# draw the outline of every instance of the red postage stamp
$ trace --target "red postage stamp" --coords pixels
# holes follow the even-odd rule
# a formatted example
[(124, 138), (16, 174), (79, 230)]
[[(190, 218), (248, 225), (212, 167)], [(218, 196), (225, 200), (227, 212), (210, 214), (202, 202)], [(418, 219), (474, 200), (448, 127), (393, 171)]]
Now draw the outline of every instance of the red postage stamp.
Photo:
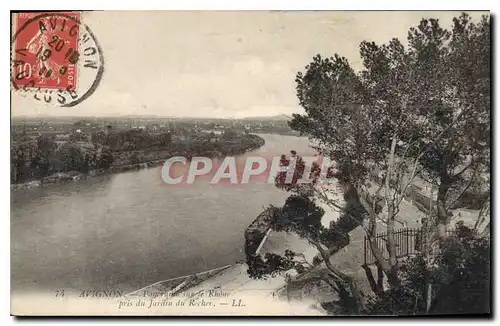
[[(36, 20), (37, 13), (19, 13), (16, 18), (17, 28), (22, 32), (17, 35), (14, 44), (14, 58), (16, 62), (13, 73), (17, 86), (23, 88), (35, 88), (59, 90), (73, 90), (77, 88), (78, 60), (78, 47), (80, 28), (78, 12), (59, 12), (65, 16), (53, 15)], [(35, 17), (36, 21), (31, 22)]]
[(28, 12), (26, 13), (16, 13), (13, 19), (14, 31), (11, 43), (11, 79), (13, 90), (23, 97), (30, 97), (43, 104), (69, 107), (77, 105), (92, 95), (97, 88), (104, 72), (104, 60), (102, 50), (92, 30), (86, 25), (82, 23), (82, 12)]

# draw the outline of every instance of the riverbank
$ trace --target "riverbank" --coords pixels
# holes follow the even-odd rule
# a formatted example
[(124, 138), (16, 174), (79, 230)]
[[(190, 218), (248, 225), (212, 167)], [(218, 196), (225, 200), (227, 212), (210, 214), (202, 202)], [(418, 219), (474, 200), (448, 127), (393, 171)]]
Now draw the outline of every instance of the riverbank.
[(202, 156), (212, 158), (219, 158), (231, 155), (238, 155), (255, 150), (265, 145), (265, 141), (261, 136), (249, 134), (244, 136), (246, 141), (240, 143), (230, 142), (221, 146), (218, 150), (211, 149), (207, 150), (200, 149), (195, 151), (173, 149), (153, 150), (141, 150), (112, 153), (115, 159), (113, 164), (109, 169), (103, 170), (92, 170), (86, 173), (75, 171), (59, 172), (37, 180), (31, 180), (23, 183), (11, 184), (11, 191), (16, 191), (33, 188), (44, 187), (56, 184), (66, 183), (106, 174), (118, 173), (132, 171), (159, 166), (163, 164), (167, 158), (177, 156), (181, 156), (189, 158), (196, 156)]
[[(142, 296), (154, 296), (158, 302), (174, 296), (183, 301), (188, 305), (192, 302), (209, 302), (219, 308), (218, 312), (225, 315), (237, 314), (246, 315), (327, 315), (326, 311), (321, 307), (321, 301), (314, 297), (298, 298), (297, 295), (291, 296), (287, 288), (287, 279), (296, 276), (295, 272), (291, 270), (267, 279), (251, 279), (247, 273), (248, 265), (241, 260), (233, 264), (209, 271), (157, 282), (141, 289), (125, 295), (125, 298), (132, 300)], [(259, 249), (262, 256), (271, 252), (283, 254), (287, 249), (299, 252), (304, 252), (307, 260), (311, 261), (316, 253), (315, 249), (305, 240), (296, 235), (283, 232), (268, 232), (267, 218), (273, 214), (273, 209), (264, 209), (244, 230), (245, 243), (244, 250), (253, 255)], [(330, 209), (325, 204), (320, 204), (325, 210), (325, 214), (322, 219), (322, 223), (325, 227), (339, 218), (338, 213)], [(243, 304), (239, 306), (240, 299)]]
[[(13, 193), (11, 203), (12, 291), (16, 293), (35, 292), (48, 293), (52, 289), (113, 288), (128, 293), (159, 281), (187, 275), (214, 268), (244, 261), (244, 231), (262, 211), (262, 205), (281, 206), (286, 198), (286, 193), (261, 180), (239, 186), (213, 185), (208, 182), (195, 182), (188, 187), (172, 187), (165, 184), (161, 178), (159, 167), (109, 175)], [(294, 149), (307, 156), (308, 139), (273, 135), (262, 135), (265, 145), (257, 150), (236, 157), (237, 162), (243, 161), (248, 157), (269, 157)]]
[[(324, 284), (309, 281), (312, 274), (328, 272), (322, 264), (312, 271), (299, 275), (291, 271), (281, 273), (275, 277), (265, 280), (256, 280), (249, 277), (247, 271), (249, 266), (243, 262), (238, 262), (229, 267), (224, 267), (221, 271), (203, 279), (184, 277), (189, 280), (196, 280), (177, 293), (182, 294), (190, 300), (204, 300), (207, 293), (225, 293), (225, 298), (212, 298), (210, 302), (216, 305), (225, 305), (225, 302), (238, 302), (241, 298), (245, 303), (245, 308), (238, 310), (243, 314), (265, 314), (265, 306), (280, 302), (285, 308), (299, 305), (310, 314), (327, 315), (326, 311), (322, 308), (321, 303), (328, 302), (336, 295)], [(265, 223), (267, 217), (273, 214), (272, 209), (267, 209), (260, 213), (255, 219), (245, 230), (245, 251), (252, 254), (259, 248), (259, 255), (263, 256), (267, 253), (274, 253), (283, 254), (287, 249), (303, 253), (306, 260), (310, 263), (317, 253), (316, 249), (296, 235), (283, 232), (268, 232), (269, 227)], [(370, 293), (370, 288), (363, 268), (364, 230), (359, 226), (351, 230), (349, 234), (351, 242), (330, 257), (331, 263), (344, 273), (353, 277), (365, 293)], [(397, 229), (405, 227), (415, 228), (419, 226), (418, 221), (425, 215), (416, 207), (406, 200), (401, 203), (401, 211), (404, 218), (404, 225), (398, 225)], [(322, 223), (325, 227), (339, 218), (338, 213), (330, 209), (327, 205), (319, 203), (325, 210), (325, 214), (322, 219)], [(223, 313), (231, 314), (234, 308), (229, 305)]]

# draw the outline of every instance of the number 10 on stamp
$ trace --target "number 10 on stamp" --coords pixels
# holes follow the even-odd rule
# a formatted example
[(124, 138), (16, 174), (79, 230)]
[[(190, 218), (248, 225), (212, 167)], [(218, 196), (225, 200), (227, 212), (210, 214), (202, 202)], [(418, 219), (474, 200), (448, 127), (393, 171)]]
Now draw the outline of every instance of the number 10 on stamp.
[(13, 77), (17, 86), (24, 88), (36, 88), (68, 90), (76, 89), (78, 52), (79, 32), (79, 12), (68, 12), (48, 16), (38, 19), (34, 19), (38, 13), (26, 13), (18, 14), (15, 21), (18, 29), (14, 44), (14, 66)]

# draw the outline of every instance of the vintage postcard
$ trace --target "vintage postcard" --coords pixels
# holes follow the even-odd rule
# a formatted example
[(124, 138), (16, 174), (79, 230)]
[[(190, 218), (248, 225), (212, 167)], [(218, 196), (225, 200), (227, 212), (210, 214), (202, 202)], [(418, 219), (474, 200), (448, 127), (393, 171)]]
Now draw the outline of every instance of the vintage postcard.
[(491, 105), (491, 20), (489, 12), (427, 11), (79, 11), (39, 12), (11, 12), (11, 175), (11, 314), (17, 316), (180, 316), (291, 316), (400, 315), (409, 316), (472, 314), (488, 317), (491, 313), (490, 215)]

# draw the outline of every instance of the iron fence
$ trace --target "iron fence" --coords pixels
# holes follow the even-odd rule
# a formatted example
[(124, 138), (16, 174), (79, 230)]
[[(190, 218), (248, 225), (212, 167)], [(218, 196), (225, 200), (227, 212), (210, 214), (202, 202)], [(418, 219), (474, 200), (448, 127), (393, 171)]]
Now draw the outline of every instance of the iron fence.
[[(413, 228), (404, 228), (406, 229), (401, 229), (394, 232), (394, 240), (396, 248), (396, 256), (398, 259), (415, 255), (423, 250), (426, 239), (426, 234), (420, 227), (419, 229)], [(389, 259), (389, 252), (387, 246), (387, 233), (379, 233), (373, 239), (379, 249), (382, 253), (384, 258)], [(376, 260), (371, 249), (370, 241), (366, 235), (364, 241), (364, 263), (368, 265), (374, 264)], [(458, 231), (456, 229), (452, 230), (446, 230), (447, 236), (452, 236), (456, 235)]]

